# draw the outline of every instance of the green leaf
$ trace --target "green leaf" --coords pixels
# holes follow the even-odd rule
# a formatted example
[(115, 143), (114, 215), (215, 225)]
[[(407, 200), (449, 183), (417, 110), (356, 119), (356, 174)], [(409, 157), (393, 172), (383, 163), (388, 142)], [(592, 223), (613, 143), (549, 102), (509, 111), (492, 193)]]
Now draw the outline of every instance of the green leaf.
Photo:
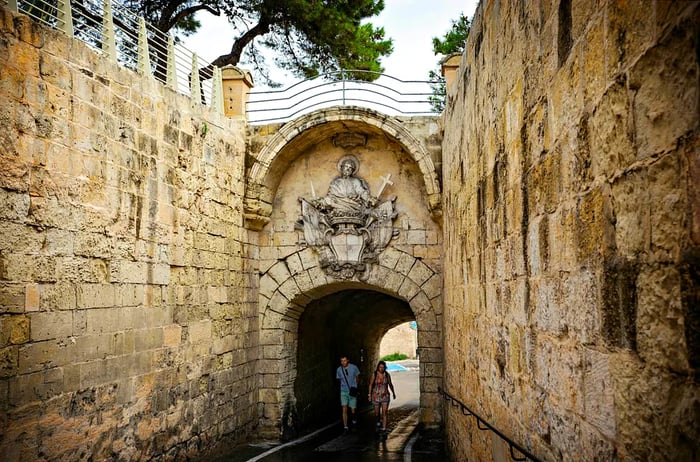
[(437, 37), (433, 37), (432, 41), (433, 45), (433, 51), (435, 55), (442, 55), (437, 64), (437, 70), (430, 70), (429, 77), (432, 93), (429, 98), (433, 112), (440, 113), (445, 109), (446, 99), (446, 89), (445, 80), (441, 76), (440, 66), (443, 58), (454, 53), (460, 53), (464, 51), (470, 28), (470, 21), (462, 12), (458, 19), (451, 21), (451, 27), (441, 38)]

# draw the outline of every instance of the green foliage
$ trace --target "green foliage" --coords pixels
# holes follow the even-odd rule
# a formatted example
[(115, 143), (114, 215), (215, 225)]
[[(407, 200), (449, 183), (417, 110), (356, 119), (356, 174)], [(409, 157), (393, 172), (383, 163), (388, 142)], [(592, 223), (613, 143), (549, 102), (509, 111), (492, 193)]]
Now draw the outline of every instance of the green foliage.
[[(213, 64), (218, 66), (237, 65), (242, 60), (251, 63), (257, 76), (269, 81), (268, 66), (265, 60), (265, 50), (271, 51), (276, 65), (300, 77), (311, 77), (322, 73), (344, 69), (358, 69), (382, 72), (380, 59), (392, 52), (392, 40), (386, 39), (383, 28), (374, 27), (367, 19), (380, 13), (385, 6), (382, 0), (143, 0), (128, 0), (149, 21), (163, 32), (174, 30), (186, 35), (198, 29), (199, 23), (193, 19), (196, 11), (205, 10), (215, 15), (226, 15), (233, 26), (232, 43), (230, 52), (217, 58)], [(367, 74), (360, 74), (356, 78), (371, 79)]]
[(441, 54), (446, 56), (450, 54), (464, 51), (466, 40), (468, 36), (470, 28), (470, 20), (461, 12), (460, 16), (457, 20), (453, 20), (450, 30), (444, 34), (442, 38), (433, 37), (433, 51), (435, 55)]
[(433, 37), (433, 51), (435, 55), (442, 55), (441, 59), (438, 63), (438, 69), (429, 71), (429, 78), (433, 95), (429, 97), (433, 111), (439, 113), (443, 111), (445, 107), (446, 95), (446, 87), (444, 78), (441, 76), (440, 67), (442, 59), (451, 54), (463, 52), (465, 47), (470, 28), (470, 20), (461, 12), (459, 18), (453, 21), (450, 30), (444, 34), (442, 38)]
[(381, 358), (381, 360), (386, 361), (395, 361), (407, 359), (409, 357), (405, 354), (404, 354), (396, 352), (389, 355), (387, 355)]

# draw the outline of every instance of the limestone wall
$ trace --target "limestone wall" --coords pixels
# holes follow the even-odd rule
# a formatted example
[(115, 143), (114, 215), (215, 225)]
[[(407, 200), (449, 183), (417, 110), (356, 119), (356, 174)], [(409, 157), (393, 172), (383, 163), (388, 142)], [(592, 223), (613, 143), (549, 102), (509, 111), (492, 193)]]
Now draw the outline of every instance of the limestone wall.
[[(693, 460), (700, 451), (700, 393), (697, 376), (700, 359), (698, 284), (700, 280), (700, 166), (698, 127), (698, 30), (700, 6), (696, 1), (541, 0), (528, 2), (484, 0), (478, 10), (446, 116), (443, 149), (445, 270), (445, 388), (542, 460)], [(508, 450), (493, 433), (479, 431), (474, 419), (447, 405), (447, 432), (453, 460), (509, 460)]]
[(252, 296), (254, 281), (245, 275), (249, 267), (247, 233), (242, 227), (242, 210), (245, 124), (212, 114), (154, 81), (109, 63), (83, 44), (0, 9), (0, 241), (0, 460), (112, 460), (181, 459), (210, 449), (223, 439), (245, 438), (257, 423), (257, 314)]

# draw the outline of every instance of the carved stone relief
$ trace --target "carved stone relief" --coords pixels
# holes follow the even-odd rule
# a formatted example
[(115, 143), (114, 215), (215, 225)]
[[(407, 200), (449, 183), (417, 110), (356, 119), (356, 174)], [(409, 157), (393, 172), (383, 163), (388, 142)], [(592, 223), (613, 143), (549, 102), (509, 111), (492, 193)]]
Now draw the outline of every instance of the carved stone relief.
[(382, 201), (380, 197), (387, 185), (391, 185), (390, 174), (385, 177), (377, 196), (372, 196), (368, 184), (363, 178), (356, 176), (360, 162), (354, 155), (346, 155), (340, 159), (337, 165), (340, 175), (331, 181), (327, 195), (318, 198), (311, 182), (312, 198), (300, 198), (302, 215), (296, 226), (304, 232), (301, 244), (314, 248), (319, 254), (320, 265), (329, 276), (341, 279), (349, 279), (357, 275), (362, 281), (368, 276), (369, 264), (377, 261), (377, 256), (398, 233), (398, 229), (393, 228), (393, 220), (397, 214), (394, 208), (395, 197)]

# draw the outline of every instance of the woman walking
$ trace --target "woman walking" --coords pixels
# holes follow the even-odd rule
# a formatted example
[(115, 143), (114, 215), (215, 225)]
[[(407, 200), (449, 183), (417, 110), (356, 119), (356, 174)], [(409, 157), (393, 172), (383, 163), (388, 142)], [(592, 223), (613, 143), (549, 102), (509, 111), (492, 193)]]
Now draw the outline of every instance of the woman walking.
[(390, 374), (386, 370), (386, 363), (383, 361), (379, 361), (370, 382), (368, 396), (375, 409), (375, 415), (377, 418), (381, 408), (381, 423), (377, 420), (377, 426), (381, 425), (382, 432), (386, 433), (388, 407), (390, 400), (389, 389), (396, 400), (396, 395)]

